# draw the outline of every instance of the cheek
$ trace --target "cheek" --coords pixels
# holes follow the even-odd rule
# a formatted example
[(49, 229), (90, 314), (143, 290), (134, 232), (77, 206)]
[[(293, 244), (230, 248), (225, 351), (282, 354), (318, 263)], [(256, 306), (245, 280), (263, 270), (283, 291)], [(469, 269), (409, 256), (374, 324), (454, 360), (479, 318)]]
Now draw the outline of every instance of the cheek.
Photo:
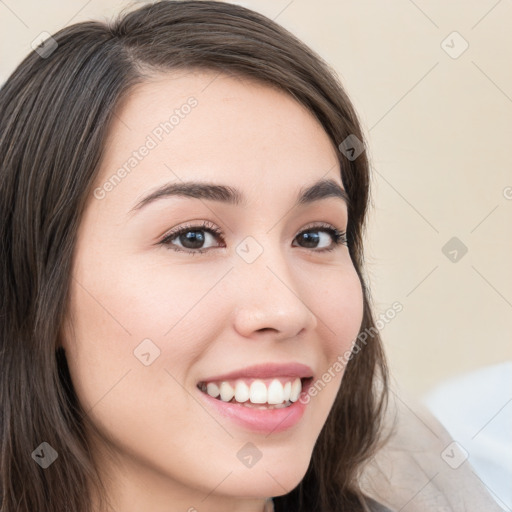
[(131, 265), (105, 266), (101, 272), (97, 266), (93, 272), (82, 272), (77, 267), (71, 295), (72, 325), (67, 324), (64, 330), (66, 355), (74, 387), (80, 403), (100, 432), (122, 451), (154, 462), (155, 454), (161, 454), (159, 462), (173, 460), (173, 467), (186, 467), (190, 462), (190, 455), (180, 447), (187, 446), (192, 438), (200, 439), (204, 434), (204, 424), (200, 422), (191, 423), (191, 418), (204, 415), (182, 386), (186, 379), (188, 369), (202, 353), (201, 340), (207, 340), (207, 326), (212, 324), (211, 318), (216, 314), (211, 301), (200, 302), (203, 297), (219, 278), (214, 274), (191, 289), (189, 276), (183, 272), (173, 272), (171, 276), (142, 265), (135, 266)]
[(354, 267), (351, 265), (338, 271), (333, 278), (326, 280), (324, 286), (316, 292), (316, 299), (318, 306), (318, 322), (325, 334), (322, 338), (325, 344), (324, 350), (331, 364), (340, 355), (350, 349), (359, 332), (363, 316), (363, 293), (361, 283)]
[(162, 370), (167, 369), (182, 382), (188, 368), (201, 352), (201, 340), (208, 340), (213, 325), (227, 320), (221, 318), (214, 301), (208, 299), (208, 294), (222, 275), (223, 271), (205, 273), (201, 279), (191, 279), (190, 272), (182, 271), (179, 267), (172, 269), (155, 268), (135, 258), (115, 258), (116, 265), (109, 264), (103, 260), (94, 265), (84, 257), (82, 265), (77, 266), (73, 275), (71, 299), (71, 315), (72, 325), (68, 323), (64, 335), (66, 354), (77, 392), (82, 391), (85, 406), (90, 406), (127, 372), (145, 370), (146, 386), (156, 386), (162, 384), (152, 380), (157, 374), (162, 381)]
[(359, 333), (363, 316), (363, 292), (361, 283), (354, 267), (352, 265), (336, 272), (335, 277), (325, 282), (323, 287), (315, 293), (318, 315), (319, 340), (321, 340), (323, 360), (318, 373), (308, 394), (307, 400), (314, 399), (320, 413), (317, 419), (319, 429), (323, 425), (332, 406), (342, 382), (346, 364), (350, 356), (355, 341)]

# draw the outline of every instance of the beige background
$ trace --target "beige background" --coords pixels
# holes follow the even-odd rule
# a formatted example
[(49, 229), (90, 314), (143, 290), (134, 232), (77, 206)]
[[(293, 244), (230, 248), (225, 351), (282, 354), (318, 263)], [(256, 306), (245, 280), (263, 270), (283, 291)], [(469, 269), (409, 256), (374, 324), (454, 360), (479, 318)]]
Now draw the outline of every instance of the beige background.
[[(237, 2), (266, 14), (299, 36), (335, 68), (355, 104), (368, 135), (373, 166), (373, 210), (368, 234), (367, 261), (377, 316), (398, 300), (404, 308), (382, 331), (388, 350), (395, 381), (413, 395), (423, 393), (444, 379), (485, 365), (512, 359), (512, 225), (512, 159), (510, 150), (512, 138), (512, 2), (506, 1), (380, 0), (261, 1)], [(42, 32), (53, 33), (69, 23), (110, 16), (128, 3), (114, 0), (70, 0), (66, 1), (4, 0), (0, 2), (0, 82), (4, 81), (29, 50), (32, 41)], [(452, 237), (457, 237), (469, 251), (456, 262), (449, 261), (441, 249)], [(458, 55), (467, 42), (467, 50)]]

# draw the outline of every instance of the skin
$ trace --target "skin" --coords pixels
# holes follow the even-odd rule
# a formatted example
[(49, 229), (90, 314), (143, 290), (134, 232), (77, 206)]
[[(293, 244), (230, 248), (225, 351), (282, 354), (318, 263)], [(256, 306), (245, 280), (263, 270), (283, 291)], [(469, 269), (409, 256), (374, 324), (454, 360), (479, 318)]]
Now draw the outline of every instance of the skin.
[[(258, 363), (294, 361), (310, 365), (317, 379), (349, 348), (359, 332), (363, 310), (362, 289), (346, 245), (337, 245), (333, 251), (321, 252), (297, 236), (312, 223), (327, 223), (344, 232), (348, 219), (346, 203), (333, 196), (303, 207), (293, 207), (299, 189), (321, 178), (332, 178), (342, 187), (337, 151), (318, 121), (291, 96), (244, 78), (202, 71), (175, 71), (155, 76), (132, 90), (122, 103), (110, 131), (96, 186), (100, 186), (141, 146), (152, 131), (193, 95), (199, 104), (112, 190), (99, 200), (91, 194), (79, 230), (73, 261), (70, 302), (62, 339), (77, 396), (101, 436), (89, 433), (92, 451), (104, 475), (109, 474), (108, 488), (113, 510), (126, 512), (221, 511), (262, 512), (266, 497), (282, 495), (292, 490), (304, 476), (317, 438), (333, 404), (342, 379), (341, 371), (310, 401), (300, 422), (287, 431), (268, 435), (247, 430), (199, 404), (196, 385), (201, 379)], [(237, 187), (248, 198), (246, 207), (194, 198), (168, 196), (131, 213), (130, 209), (143, 197), (160, 185), (195, 179)], [(220, 238), (203, 231), (207, 253), (191, 255), (158, 243), (172, 228), (208, 221), (225, 233)], [(235, 247), (249, 235), (263, 247), (263, 253), (250, 264), (238, 255)], [(133, 354), (138, 345), (148, 337), (160, 350), (160, 355), (147, 367)], [(236, 453), (249, 441), (263, 454), (251, 469), (240, 462)], [(318, 227), (319, 249), (333, 244), (332, 236)], [(109, 447), (118, 459), (114, 465), (106, 456)], [(174, 239), (174, 245), (183, 248), (183, 239)]]

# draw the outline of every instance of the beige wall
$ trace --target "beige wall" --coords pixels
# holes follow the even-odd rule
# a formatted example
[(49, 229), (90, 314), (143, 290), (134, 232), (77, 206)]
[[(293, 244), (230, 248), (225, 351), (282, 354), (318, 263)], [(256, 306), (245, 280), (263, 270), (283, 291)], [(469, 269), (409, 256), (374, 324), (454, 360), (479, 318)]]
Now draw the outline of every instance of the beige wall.
[[(397, 300), (404, 309), (382, 329), (396, 382), (413, 393), (422, 393), (446, 377), (512, 357), (512, 187), (512, 97), (512, 3), (503, 1), (370, 1), (301, 0), (267, 1), (250, 0), (238, 3), (256, 9), (292, 30), (336, 68), (359, 112), (367, 132), (374, 170), (373, 187), (374, 207), (368, 233), (368, 274), (372, 285), (377, 314), (384, 312)], [(0, 3), (0, 83), (5, 79), (30, 48), (30, 42), (43, 31), (51, 33), (71, 22), (109, 16), (128, 3), (114, 0), (83, 0), (53, 1), (6, 0)], [(441, 249), (452, 237), (457, 237), (469, 250), (458, 262), (449, 261)], [(465, 42), (457, 36), (446, 37), (456, 30), (470, 46), (457, 57)]]

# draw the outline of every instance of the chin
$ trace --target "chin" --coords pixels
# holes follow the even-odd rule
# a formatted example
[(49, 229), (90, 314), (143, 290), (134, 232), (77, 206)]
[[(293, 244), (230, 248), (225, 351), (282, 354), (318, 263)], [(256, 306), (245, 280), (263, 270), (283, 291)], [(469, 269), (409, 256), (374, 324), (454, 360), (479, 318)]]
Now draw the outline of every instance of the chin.
[(307, 471), (310, 461), (310, 454), (307, 454), (302, 458), (297, 457), (295, 453), (293, 458), (284, 456), (275, 460), (275, 464), (269, 456), (266, 462), (261, 458), (252, 468), (237, 470), (236, 475), (233, 473), (234, 478), (229, 478), (230, 489), (227, 492), (238, 495), (258, 497), (275, 497), (284, 495), (289, 493), (300, 483)]

